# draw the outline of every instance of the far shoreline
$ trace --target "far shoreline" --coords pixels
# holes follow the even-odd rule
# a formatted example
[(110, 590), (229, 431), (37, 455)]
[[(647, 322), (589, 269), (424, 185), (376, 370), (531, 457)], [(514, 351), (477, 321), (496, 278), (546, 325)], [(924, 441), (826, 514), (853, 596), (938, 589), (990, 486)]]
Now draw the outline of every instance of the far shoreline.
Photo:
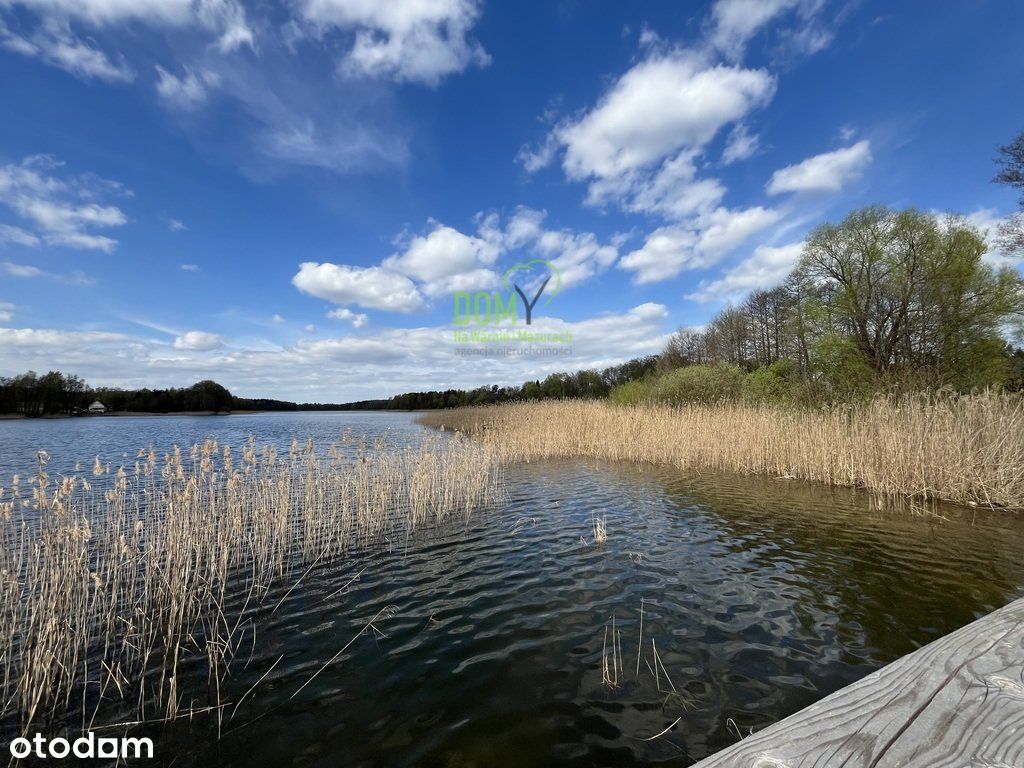
[(417, 409), (413, 410), (399, 409), (315, 409), (273, 410), (192, 411), (160, 412), (115, 412), (99, 414), (49, 414), (30, 417), (23, 414), (0, 413), (0, 421), (21, 421), (110, 418), (133, 417), (209, 416), (252, 415), (270, 413), (416, 413), (445, 409)]

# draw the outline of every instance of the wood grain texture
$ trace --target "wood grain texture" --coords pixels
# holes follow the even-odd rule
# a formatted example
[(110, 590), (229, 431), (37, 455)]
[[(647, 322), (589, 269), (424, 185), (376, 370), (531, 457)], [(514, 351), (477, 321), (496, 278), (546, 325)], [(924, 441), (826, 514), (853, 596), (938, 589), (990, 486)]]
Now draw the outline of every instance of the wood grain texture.
[(1016, 601), (896, 661), (808, 707), (695, 764), (699, 768), (1024, 768), (1024, 599)]

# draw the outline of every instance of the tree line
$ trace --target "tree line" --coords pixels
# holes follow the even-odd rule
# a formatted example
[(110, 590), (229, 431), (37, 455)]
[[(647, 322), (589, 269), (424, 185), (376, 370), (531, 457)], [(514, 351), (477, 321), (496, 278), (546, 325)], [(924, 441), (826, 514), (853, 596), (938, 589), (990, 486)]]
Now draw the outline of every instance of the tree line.
[(696, 364), (724, 364), (751, 371), (785, 361), (786, 373), (803, 387), (805, 395), (816, 400), (845, 400), (865, 392), (947, 388), (962, 391), (992, 386), (1019, 386), (1021, 352), (1010, 347), (1005, 336), (1019, 333), (1024, 315), (1024, 290), (1020, 274), (1010, 266), (993, 267), (983, 259), (987, 249), (984, 235), (960, 217), (941, 217), (911, 209), (896, 211), (879, 205), (851, 212), (841, 223), (821, 225), (810, 234), (798, 265), (777, 289), (753, 291), (742, 304), (726, 307), (703, 327), (679, 329), (659, 361), (661, 372)]
[(41, 375), (31, 371), (18, 375), (0, 378), (0, 414), (19, 414), (28, 417), (85, 414), (91, 402), (100, 401), (109, 413), (160, 413), (205, 412), (220, 413), (243, 410), (259, 411), (300, 410), (331, 410), (341, 408), (338, 404), (301, 403), (265, 398), (244, 398), (234, 396), (226, 387), (211, 380), (204, 380), (185, 388), (149, 389), (126, 389), (107, 387), (90, 387), (77, 375), (52, 371)]
[(551, 374), (545, 378), (528, 381), (519, 386), (484, 386), (469, 390), (451, 389), (440, 391), (408, 392), (388, 398), (358, 401), (339, 406), (346, 410), (422, 410), (502, 403), (523, 400), (578, 398), (604, 398), (616, 387), (653, 374), (659, 363), (659, 356), (653, 355), (634, 359), (599, 370), (590, 369), (573, 372), (560, 372)]

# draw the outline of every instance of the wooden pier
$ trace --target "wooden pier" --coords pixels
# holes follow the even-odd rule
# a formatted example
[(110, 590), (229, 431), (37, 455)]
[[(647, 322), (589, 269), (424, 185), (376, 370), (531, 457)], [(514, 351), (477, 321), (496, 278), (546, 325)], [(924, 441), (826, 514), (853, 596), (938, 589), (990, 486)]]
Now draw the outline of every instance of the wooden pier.
[(1020, 599), (894, 662), (806, 708), (697, 763), (694, 768), (937, 768), (1024, 768), (1024, 599)]

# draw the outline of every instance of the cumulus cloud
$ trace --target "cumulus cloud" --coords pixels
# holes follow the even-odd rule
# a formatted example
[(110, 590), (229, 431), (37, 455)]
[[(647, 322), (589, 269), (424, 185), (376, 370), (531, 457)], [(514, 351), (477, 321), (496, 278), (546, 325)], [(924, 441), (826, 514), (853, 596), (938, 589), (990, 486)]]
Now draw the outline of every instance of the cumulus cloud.
[(422, 291), (429, 296), (436, 296), (456, 290), (463, 290), (474, 286), (477, 290), (489, 288), (496, 284), (497, 276), (487, 268), (495, 262), (502, 252), (500, 244), (489, 239), (467, 235), (451, 227), (437, 223), (428, 234), (412, 238), (405, 250), (386, 259), (381, 266), (385, 269), (401, 273), (422, 282)]
[(750, 256), (724, 272), (721, 277), (712, 281), (701, 281), (696, 291), (687, 294), (686, 298), (703, 303), (715, 300), (722, 301), (738, 301), (754, 290), (774, 288), (784, 280), (797, 264), (803, 251), (804, 243), (798, 242), (776, 247), (765, 245), (758, 246)]
[(716, 263), (755, 234), (778, 222), (782, 216), (779, 211), (758, 206), (746, 209), (729, 209), (720, 207), (699, 216), (688, 225), (672, 225), (658, 228), (647, 237), (643, 245), (622, 258), (618, 267), (634, 273), (634, 283), (643, 285), (674, 278), (684, 271), (706, 268)]
[(511, 250), (521, 249), (531, 256), (540, 257), (552, 263), (559, 272), (561, 289), (569, 288), (601, 274), (615, 264), (619, 255), (619, 241), (612, 237), (612, 242), (602, 242), (596, 234), (564, 227), (551, 227), (544, 225), (548, 215), (546, 211), (520, 206), (505, 226), (504, 234), (505, 246)]
[(770, 100), (775, 90), (775, 78), (764, 70), (722, 65), (709, 66), (705, 59), (692, 52), (679, 51), (668, 54), (655, 54), (637, 64), (618, 79), (595, 107), (578, 120), (556, 128), (559, 141), (565, 148), (563, 166), (570, 179), (617, 179), (656, 163), (685, 147), (698, 148), (709, 142), (722, 127), (741, 118)]
[(293, 285), (306, 294), (342, 305), (355, 304), (367, 308), (406, 313), (425, 308), (425, 300), (411, 279), (394, 271), (375, 266), (366, 268), (330, 263), (307, 262), (300, 265), (299, 271), (292, 279)]
[[(379, 266), (367, 267), (332, 264), (303, 264), (292, 283), (304, 292), (342, 305), (353, 304), (367, 308), (399, 312), (410, 312), (427, 308), (427, 300), (450, 295), (458, 291), (484, 291), (498, 289), (502, 283), (497, 261), (514, 251), (548, 260), (559, 272), (561, 289), (578, 284), (607, 270), (618, 259), (618, 246), (601, 242), (594, 233), (545, 227), (546, 212), (520, 206), (503, 226), (498, 214), (478, 214), (476, 234), (468, 234), (433, 220), (429, 232), (406, 239), (400, 251), (383, 260)], [(350, 320), (350, 316), (340, 312), (334, 318)]]
[(633, 272), (635, 284), (645, 284), (657, 282), (675, 277), (685, 269), (693, 269), (706, 265), (701, 255), (695, 249), (698, 237), (694, 231), (682, 227), (668, 226), (656, 229), (646, 237), (643, 246), (625, 255), (619, 264), (620, 268)]
[(0, 203), (34, 229), (34, 234), (22, 228), (8, 225), (1, 233), (7, 240), (12, 238), (24, 245), (35, 245), (40, 241), (53, 245), (112, 252), (118, 242), (107, 235), (96, 234), (93, 230), (114, 228), (126, 224), (127, 218), (120, 208), (96, 200), (113, 195), (123, 196), (129, 194), (119, 184), (86, 175), (61, 177), (57, 175), (63, 164), (48, 156), (28, 156), (19, 163), (0, 166)]
[(14, 316), (15, 304), (8, 302), (0, 301), (0, 322), (8, 322), (12, 320)]
[(774, 172), (766, 187), (768, 194), (775, 195), (784, 193), (819, 192), (837, 192), (847, 183), (859, 177), (872, 159), (869, 140), (862, 140), (852, 146), (814, 156), (799, 163), (782, 168)]
[(623, 200), (623, 207), (632, 212), (656, 214), (675, 220), (685, 219), (712, 209), (719, 204), (727, 192), (720, 180), (708, 178), (698, 179), (694, 151), (684, 150), (679, 155), (664, 162), (657, 172), (632, 187)]
[(354, 328), (360, 328), (364, 327), (368, 324), (369, 320), (367, 315), (362, 313), (357, 313), (347, 308), (338, 308), (327, 313), (328, 318), (350, 322)]
[(469, 34), (480, 13), (476, 0), (394, 0), (382, 3), (365, 0), (304, 0), (297, 5), (300, 16), (320, 37), (336, 30), (352, 35), (353, 39), (340, 64), (346, 73), (436, 85), (445, 76), (462, 71), (471, 66), (486, 66), (491, 59), (479, 43), (470, 39)]
[(178, 350), (197, 351), (210, 351), (224, 346), (224, 340), (220, 335), (203, 331), (188, 331), (176, 337), (173, 342), (173, 347)]

